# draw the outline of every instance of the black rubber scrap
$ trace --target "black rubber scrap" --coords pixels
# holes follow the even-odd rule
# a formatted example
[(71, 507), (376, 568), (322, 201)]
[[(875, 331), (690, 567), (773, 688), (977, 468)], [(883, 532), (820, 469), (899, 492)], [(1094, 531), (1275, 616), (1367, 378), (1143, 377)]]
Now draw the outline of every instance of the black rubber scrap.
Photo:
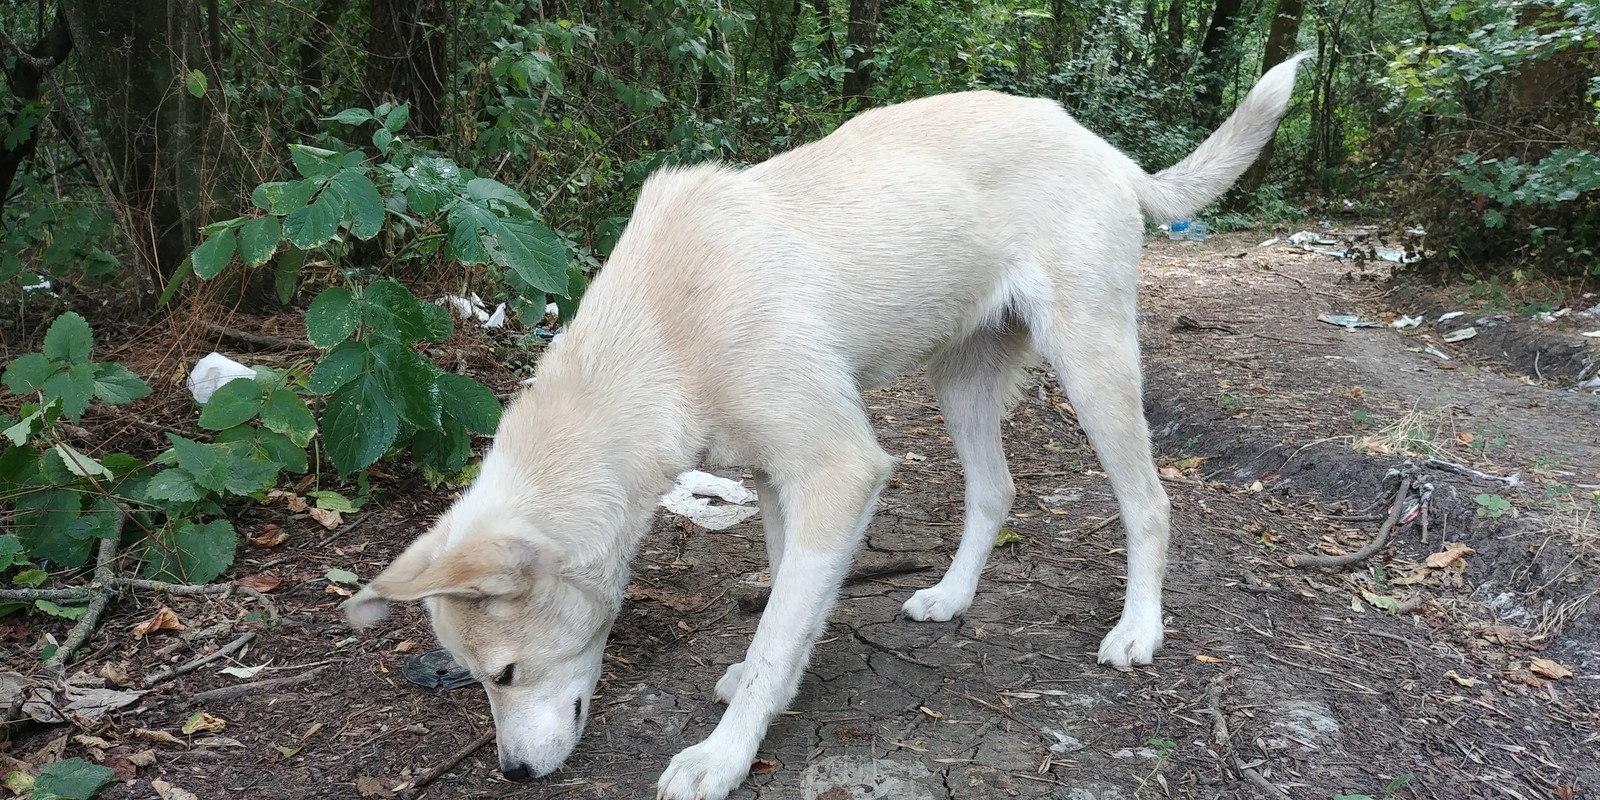
[(437, 650), (408, 657), (403, 664), (402, 672), (408, 681), (427, 688), (448, 690), (478, 682), (468, 670), (456, 663), (450, 653), (444, 649)]

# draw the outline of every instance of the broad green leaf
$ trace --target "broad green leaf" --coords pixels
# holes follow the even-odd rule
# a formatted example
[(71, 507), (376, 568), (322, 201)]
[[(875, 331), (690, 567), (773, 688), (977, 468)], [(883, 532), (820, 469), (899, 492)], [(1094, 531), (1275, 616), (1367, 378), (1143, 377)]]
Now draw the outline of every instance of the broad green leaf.
[(203, 492), (195, 483), (193, 477), (181, 468), (173, 467), (161, 471), (154, 475), (146, 485), (145, 492), (150, 499), (184, 503), (197, 501), (202, 498)]
[(309, 468), (308, 457), (304, 445), (297, 444), (288, 437), (270, 430), (258, 430), (256, 434), (256, 451), (260, 457), (269, 460), (279, 468), (297, 474), (304, 474)]
[(322, 422), (322, 435), (330, 460), (341, 475), (346, 475), (370, 465), (378, 460), (394, 442), (399, 430), (398, 415), (377, 378), (370, 373), (363, 373), (330, 396), (325, 405)]
[(409, 119), (409, 103), (393, 108), (384, 120), (384, 128), (393, 133), (398, 133), (405, 126)]
[(197, 486), (214, 493), (221, 494), (226, 490), (229, 470), (234, 459), (230, 450), (225, 445), (203, 444), (169, 432), (166, 437), (172, 443), (178, 466), (185, 470), (192, 478)]
[(372, 135), (371, 140), (375, 148), (381, 153), (387, 155), (392, 145), (396, 138), (395, 134), (384, 128), (378, 128)]
[(200, 231), (203, 237), (210, 237), (223, 231), (228, 230), (236, 230), (241, 225), (249, 219), (246, 217), (241, 216), (233, 218), (211, 222), (203, 226)]
[(322, 292), (313, 301), (307, 311), (306, 317), (307, 335), (312, 344), (320, 348), (331, 348), (347, 339), (354, 331), (360, 319), (360, 305), (350, 290), (342, 287), (333, 287)]
[(432, 469), (442, 476), (453, 476), (460, 472), (472, 455), (470, 435), (461, 422), (447, 413), (439, 431), (419, 431), (410, 442), (410, 448), (418, 464)]
[(233, 458), (229, 467), (226, 488), (230, 493), (243, 496), (271, 488), (276, 481), (280, 464), (268, 454), (263, 453), (261, 458), (254, 457), (254, 447), (248, 447), (232, 451)]
[(13, 447), (4, 449), (7, 455), (17, 452), (45, 425), (45, 413), (43, 408), (39, 408), (3, 430), (1, 434), (12, 443)]
[(432, 303), (422, 303), (421, 307), (428, 319), (428, 334), (423, 338), (435, 342), (441, 342), (448, 338), (454, 331), (454, 316), (452, 312), (443, 306)]
[(320, 395), (331, 394), (371, 368), (371, 353), (368, 345), (361, 341), (347, 341), (339, 344), (330, 351), (317, 366), (308, 380), (308, 388)]
[(14, 394), (25, 395), (38, 391), (57, 368), (44, 354), (32, 351), (15, 359), (4, 369), (3, 382)]
[(490, 259), (501, 266), (510, 269), (535, 289), (562, 296), (568, 295), (568, 262), (565, 248), (555, 234), (546, 227), (531, 220), (499, 220), (497, 225), (486, 228), (480, 240)]
[(465, 191), (467, 196), (480, 201), (495, 201), (530, 215), (534, 214), (534, 209), (520, 193), (500, 182), (489, 178), (475, 178), (467, 182)]
[(318, 189), (318, 182), (311, 180), (269, 182), (258, 185), (252, 192), (251, 199), (257, 207), (279, 216), (286, 215), (306, 206)]
[(340, 168), (338, 152), (316, 147), (291, 142), (289, 146), (292, 161), (302, 177), (309, 179), (332, 177)]
[(440, 425), (440, 417), (443, 407), (437, 378), (438, 368), (419, 355), (408, 346), (393, 342), (380, 342), (372, 347), (374, 373), (378, 378), (388, 399), (404, 422), (421, 430), (437, 430)]
[(452, 208), (446, 219), (450, 229), (451, 252), (458, 261), (468, 265), (485, 263), (489, 258), (481, 241), (480, 233), (487, 225), (498, 225), (498, 218), (486, 208), (473, 203), (460, 203)]
[(447, 414), (464, 425), (467, 430), (483, 435), (492, 435), (496, 432), (502, 408), (499, 401), (490, 389), (469, 377), (445, 372), (437, 377), (438, 384), (443, 404)]
[(48, 398), (59, 398), (62, 415), (73, 421), (78, 420), (86, 410), (95, 392), (95, 368), (86, 362), (79, 362), (63, 371), (56, 373), (46, 380), (42, 388), (44, 396)]
[(153, 391), (143, 379), (120, 364), (113, 362), (94, 364), (94, 396), (107, 403), (115, 405), (124, 405), (147, 396)]
[(230, 381), (217, 388), (202, 410), (198, 423), (201, 427), (211, 430), (225, 430), (253, 419), (261, 410), (264, 399), (261, 386), (256, 381), (240, 379)]
[(369, 240), (381, 230), (385, 212), (383, 199), (376, 187), (361, 169), (344, 169), (329, 183), (329, 190), (338, 192), (342, 197), (351, 233), (361, 240)]
[(307, 497), (314, 498), (316, 507), (328, 510), (334, 510), (343, 513), (356, 513), (365, 502), (355, 502), (339, 493), (331, 490), (319, 490), (306, 493)]
[(40, 461), (39, 477), (46, 483), (57, 486), (72, 486), (79, 483), (80, 476), (67, 468), (64, 454), (52, 446), (43, 452)]
[(0, 534), (0, 572), (14, 565), (20, 565), (28, 563), (25, 558), (20, 558), (22, 551), (22, 544), (20, 539), (13, 534)]
[(185, 84), (188, 91), (194, 98), (202, 98), (206, 93), (208, 86), (208, 80), (206, 75), (200, 69), (194, 69), (187, 73), (185, 77)]
[(319, 118), (323, 121), (329, 121), (352, 125), (357, 125), (375, 120), (372, 114), (368, 109), (356, 108), (347, 108), (332, 116)]
[(260, 413), (262, 424), (269, 430), (288, 437), (297, 447), (306, 447), (317, 431), (315, 419), (304, 401), (292, 391), (287, 389), (277, 389), (268, 394)]
[(258, 267), (266, 263), (275, 254), (282, 237), (282, 225), (277, 217), (268, 215), (256, 218), (240, 227), (238, 234), (238, 248), (240, 256), (247, 266)]
[[(66, 606), (47, 600), (35, 600), (35, 608), (49, 615), (75, 621), (81, 619), (87, 612), (87, 605), (75, 606)], [(38, 798), (42, 796), (36, 792), (33, 797)], [(47, 794), (42, 797), (53, 797), (57, 796)]]
[(323, 190), (311, 204), (288, 214), (283, 223), (283, 233), (293, 245), (303, 250), (309, 250), (328, 243), (337, 237), (339, 224), (343, 218), (345, 210), (343, 195), (337, 191)]
[(73, 538), (86, 540), (98, 538), (109, 539), (120, 537), (123, 518), (122, 512), (110, 498), (102, 498), (96, 502), (92, 508), (77, 519), (69, 527), (68, 532)]
[(370, 284), (363, 293), (361, 313), (363, 321), (373, 336), (401, 341), (408, 344), (430, 338), (437, 332), (434, 317), (424, 308), (424, 304), (396, 281), (385, 279)]
[(201, 525), (180, 518), (175, 521), (172, 529), (164, 531), (146, 542), (144, 576), (151, 579), (185, 583), (206, 583), (216, 578), (232, 564), (238, 535), (227, 520), (217, 520)]
[(293, 298), (298, 285), (300, 271), (304, 264), (306, 257), (305, 251), (292, 247), (278, 259), (275, 272), (274, 281), (276, 295), (281, 303), (288, 304)]
[(92, 348), (92, 333), (89, 325), (81, 315), (70, 311), (61, 314), (54, 320), (47, 331), (41, 348), (43, 355), (52, 361), (70, 363), (80, 363), (88, 361)]
[(49, 573), (43, 570), (35, 568), (20, 570), (11, 578), (11, 583), (16, 586), (33, 587), (39, 587), (44, 581), (48, 579)]
[(81, 477), (112, 478), (112, 473), (97, 460), (81, 452), (64, 442), (59, 442), (53, 447), (55, 454), (59, 456), (67, 470), (73, 475)]
[(57, 567), (77, 567), (89, 559), (90, 541), (72, 537), (68, 530), (82, 512), (81, 493), (70, 489), (54, 488), (25, 494), (15, 499), (15, 532), (25, 546), (31, 560), (35, 562), (50, 561)]
[(236, 233), (231, 227), (207, 237), (191, 254), (191, 262), (196, 275), (203, 279), (211, 279), (220, 274), (230, 263), (236, 249)]
[(568, 271), (568, 284), (569, 290), (567, 296), (557, 295), (556, 302), (558, 309), (558, 318), (563, 325), (568, 324), (574, 319), (581, 301), (582, 296), (587, 289), (588, 284), (587, 277), (578, 266), (571, 266)]
[(357, 575), (350, 571), (338, 568), (331, 568), (326, 571), (324, 576), (328, 581), (353, 587), (360, 585), (359, 579)]

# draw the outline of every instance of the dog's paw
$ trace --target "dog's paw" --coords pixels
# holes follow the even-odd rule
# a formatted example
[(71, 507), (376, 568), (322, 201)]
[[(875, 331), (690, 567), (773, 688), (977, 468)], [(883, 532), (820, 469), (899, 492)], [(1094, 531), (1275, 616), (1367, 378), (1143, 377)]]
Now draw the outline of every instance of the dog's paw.
[(931, 587), (917, 591), (903, 604), (902, 612), (912, 620), (924, 622), (945, 622), (966, 611), (970, 605), (973, 597), (972, 592), (964, 592), (948, 587), (942, 583)]
[(658, 782), (658, 800), (724, 800), (748, 775), (752, 757), (735, 751), (739, 749), (715, 746), (708, 740), (683, 750), (673, 758)]
[(714, 694), (716, 700), (725, 704), (731, 703), (741, 684), (745, 666), (743, 662), (730, 665), (715, 685)]
[(1164, 631), (1159, 614), (1151, 616), (1124, 616), (1102, 641), (1098, 653), (1098, 663), (1119, 667), (1148, 664), (1152, 663), (1154, 654), (1162, 644)]

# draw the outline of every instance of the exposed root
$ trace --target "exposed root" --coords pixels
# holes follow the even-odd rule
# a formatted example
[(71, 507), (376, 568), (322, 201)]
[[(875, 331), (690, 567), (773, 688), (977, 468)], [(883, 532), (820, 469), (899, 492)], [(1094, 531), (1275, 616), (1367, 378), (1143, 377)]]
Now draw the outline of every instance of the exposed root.
[(1355, 552), (1343, 555), (1310, 555), (1290, 556), (1287, 562), (1289, 566), (1299, 568), (1337, 568), (1360, 562), (1372, 556), (1385, 546), (1391, 533), (1405, 508), (1411, 492), (1412, 480), (1409, 476), (1402, 479), (1388, 516), (1374, 539), (1368, 544)]
[(141, 683), (146, 688), (152, 687), (159, 683), (172, 679), (195, 670), (202, 666), (230, 655), (241, 649), (256, 637), (256, 631), (247, 632), (216, 651), (167, 670), (146, 676)]

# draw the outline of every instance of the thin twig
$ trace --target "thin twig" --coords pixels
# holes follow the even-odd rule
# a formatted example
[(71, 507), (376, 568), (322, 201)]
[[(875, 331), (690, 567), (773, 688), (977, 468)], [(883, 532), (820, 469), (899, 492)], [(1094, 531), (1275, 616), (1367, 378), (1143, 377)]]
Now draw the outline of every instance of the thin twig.
[(1223, 682), (1237, 671), (1237, 669), (1215, 676), (1206, 690), (1207, 711), (1213, 718), (1213, 738), (1216, 744), (1231, 761), (1234, 767), (1245, 780), (1273, 797), (1288, 800), (1289, 795), (1266, 779), (1253, 768), (1245, 765), (1231, 744), (1231, 737), (1224, 714), (1221, 708), (1221, 694)]
[(301, 674), (221, 687), (195, 694), (190, 699), (193, 704), (200, 704), (233, 699), (246, 695), (308, 682), (327, 670), (327, 666), (321, 666)]
[[(71, 657), (73, 653), (83, 645), (94, 632), (100, 619), (109, 603), (112, 591), (108, 589), (101, 589), (93, 593), (84, 615), (72, 628), (67, 638), (43, 665), (42, 670), (49, 672), (59, 672)], [(111, 581), (119, 540), (115, 538), (104, 538), (99, 543), (95, 573), (95, 583), (105, 586)]]
[(1501, 483), (1509, 487), (1515, 487), (1521, 484), (1520, 473), (1514, 473), (1508, 476), (1500, 476), (1487, 473), (1457, 463), (1436, 459), (1428, 459), (1424, 462), (1425, 466), (1485, 481)]
[(161, 672), (146, 676), (142, 681), (142, 685), (147, 688), (193, 671), (200, 667), (230, 655), (242, 648), (257, 636), (257, 632), (251, 631), (244, 634), (210, 654)]
[(259, 348), (288, 349), (310, 350), (315, 347), (307, 341), (251, 332), (237, 329), (207, 321), (200, 325), (223, 339), (231, 340), (237, 343)]
[(482, 734), (475, 740), (449, 756), (441, 763), (422, 775), (403, 793), (406, 798), (417, 798), (428, 785), (456, 766), (477, 750), (495, 740), (495, 730), (489, 730)]
[(1376, 553), (1385, 546), (1390, 534), (1405, 508), (1410, 495), (1412, 480), (1410, 476), (1403, 478), (1392, 505), (1391, 510), (1375, 538), (1364, 547), (1353, 553), (1342, 555), (1309, 555), (1289, 556), (1288, 566), (1299, 568), (1337, 568), (1360, 562)]

